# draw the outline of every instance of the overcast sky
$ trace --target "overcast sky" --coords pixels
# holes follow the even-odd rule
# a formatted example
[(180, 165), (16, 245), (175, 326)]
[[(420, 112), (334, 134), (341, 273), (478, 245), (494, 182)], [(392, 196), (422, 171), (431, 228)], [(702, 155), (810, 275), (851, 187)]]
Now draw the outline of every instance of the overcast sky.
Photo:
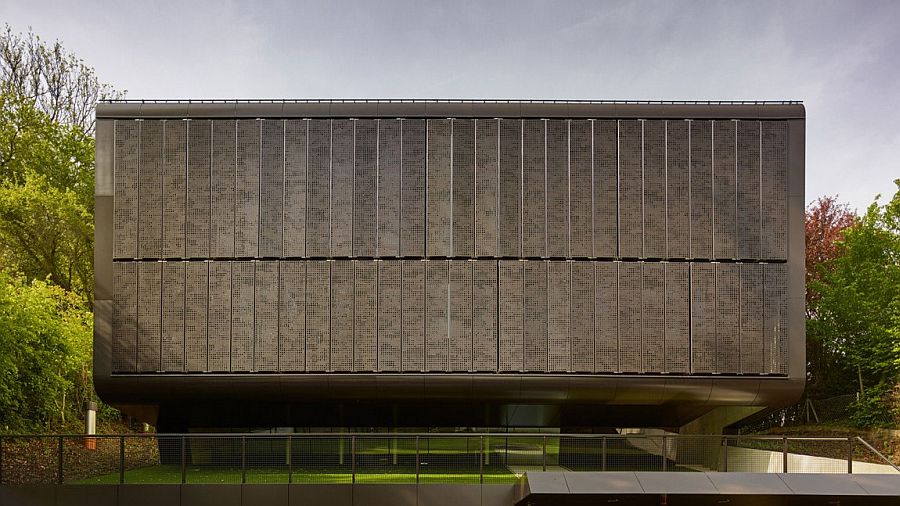
[(98, 71), (100, 79), (128, 92), (128, 98), (481, 98), (711, 100), (726, 99), (804, 100), (807, 111), (807, 201), (834, 193), (862, 212), (876, 194), (893, 195), (900, 166), (900, 1), (662, 2), (440, 2), (436, 1), (300, 2), (232, 1), (128, 2), (7, 0), (0, 2), (0, 20), (23, 32), (30, 26), (44, 39), (57, 39)]

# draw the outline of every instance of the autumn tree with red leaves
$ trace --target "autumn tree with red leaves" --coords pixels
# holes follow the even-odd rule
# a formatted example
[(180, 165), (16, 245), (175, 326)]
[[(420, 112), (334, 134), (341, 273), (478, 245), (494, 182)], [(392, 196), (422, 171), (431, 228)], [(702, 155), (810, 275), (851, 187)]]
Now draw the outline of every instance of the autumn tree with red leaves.
[(828, 267), (829, 263), (840, 255), (840, 242), (843, 238), (844, 231), (855, 223), (856, 216), (845, 203), (838, 203), (836, 196), (826, 196), (818, 199), (807, 207), (805, 225), (806, 257), (806, 280), (807, 288), (806, 299), (807, 315), (811, 318), (814, 314), (814, 305), (819, 296), (815, 288), (815, 283), (821, 281), (823, 273)]

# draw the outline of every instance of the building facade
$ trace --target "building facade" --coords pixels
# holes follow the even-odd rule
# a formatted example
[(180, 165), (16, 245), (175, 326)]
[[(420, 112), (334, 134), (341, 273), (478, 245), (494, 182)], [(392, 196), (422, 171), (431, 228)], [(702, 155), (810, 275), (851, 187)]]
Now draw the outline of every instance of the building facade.
[(101, 397), (149, 419), (171, 420), (174, 428), (196, 425), (277, 426), (367, 425), (678, 426), (719, 405), (777, 407), (799, 396), (804, 382), (804, 108), (798, 104), (642, 104), (567, 102), (302, 101), (270, 103), (113, 103), (97, 106), (95, 380)]

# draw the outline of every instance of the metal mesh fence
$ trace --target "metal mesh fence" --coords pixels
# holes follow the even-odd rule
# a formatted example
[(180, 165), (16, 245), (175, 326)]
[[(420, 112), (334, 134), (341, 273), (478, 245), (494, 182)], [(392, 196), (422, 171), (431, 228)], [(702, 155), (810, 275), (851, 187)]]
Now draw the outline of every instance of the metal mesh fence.
[(82, 436), (0, 436), (0, 484), (81, 484), (152, 483), (160, 484), (323, 483), (514, 483), (528, 471), (623, 471), (809, 473), (900, 473), (877, 450), (858, 438), (809, 438), (758, 436), (626, 435), (580, 435), (493, 433), (474, 434), (258, 434)]

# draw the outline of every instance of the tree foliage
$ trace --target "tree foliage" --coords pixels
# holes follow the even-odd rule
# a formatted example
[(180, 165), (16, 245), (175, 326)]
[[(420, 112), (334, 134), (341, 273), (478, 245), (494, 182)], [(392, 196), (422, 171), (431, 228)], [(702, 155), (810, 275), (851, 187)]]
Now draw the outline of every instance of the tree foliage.
[(91, 392), (90, 360), (92, 332), (91, 315), (76, 296), (52, 284), (41, 281), (30, 281), (0, 271), (0, 429), (9, 431), (45, 429), (65, 419), (67, 412), (72, 412)]
[(26, 34), (14, 32), (8, 24), (4, 31), (0, 33), (0, 79), (2, 83), (2, 91), (34, 102), (35, 108), (46, 115), (51, 121), (66, 125), (80, 127), (84, 132), (92, 133), (95, 124), (94, 107), (99, 100), (121, 98), (124, 94), (99, 81), (93, 69), (65, 49), (60, 42), (48, 43), (29, 30)]

